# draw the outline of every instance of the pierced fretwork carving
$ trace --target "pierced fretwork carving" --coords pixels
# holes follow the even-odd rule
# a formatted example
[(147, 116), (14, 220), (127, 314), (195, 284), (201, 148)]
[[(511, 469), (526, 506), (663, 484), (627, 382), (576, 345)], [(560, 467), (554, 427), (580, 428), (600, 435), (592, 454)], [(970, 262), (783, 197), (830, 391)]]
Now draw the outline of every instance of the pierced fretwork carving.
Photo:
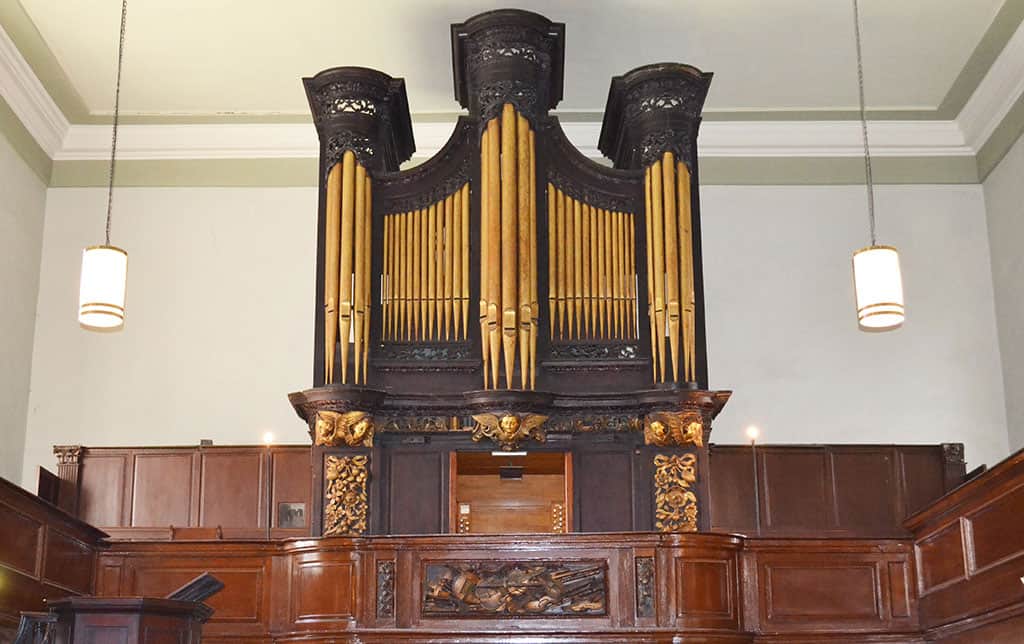
[(654, 558), (649, 556), (638, 556), (635, 560), (636, 596), (636, 608), (638, 617), (655, 617), (654, 594), (655, 590), (655, 575)]
[(671, 455), (658, 454), (654, 459), (655, 471), (654, 475), (656, 508), (655, 517), (655, 527), (661, 532), (697, 532), (698, 500), (694, 489), (696, 481), (697, 460), (695, 454)]
[(377, 596), (376, 612), (378, 618), (393, 618), (395, 614), (395, 560), (389, 559), (387, 560), (380, 560), (376, 562)]
[(336, 535), (361, 535), (367, 531), (368, 497), (367, 493), (368, 471), (368, 456), (362, 455), (340, 457), (331, 455), (325, 458), (325, 475), (326, 485), (323, 534), (327, 536)]

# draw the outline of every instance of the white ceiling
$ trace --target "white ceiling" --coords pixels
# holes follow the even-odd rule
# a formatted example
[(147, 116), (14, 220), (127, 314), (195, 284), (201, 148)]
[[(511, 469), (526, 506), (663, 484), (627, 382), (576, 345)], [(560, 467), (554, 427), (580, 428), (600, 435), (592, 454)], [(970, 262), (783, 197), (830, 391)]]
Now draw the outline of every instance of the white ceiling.
[[(122, 109), (127, 113), (204, 115), (217, 113), (308, 114), (299, 78), (336, 65), (363, 65), (406, 79), (412, 113), (449, 113), (459, 109), (452, 96), (449, 24), (503, 5), (475, 0), (369, 0), (130, 0)], [(714, 111), (848, 110), (856, 107), (856, 81), (850, 0), (520, 0), (515, 4), (566, 24), (565, 96), (560, 110), (602, 111), (610, 77), (642, 64), (661, 61), (686, 62), (716, 74), (707, 108)], [(867, 100), (873, 109), (936, 109), (995, 17), (1004, 0), (861, 0)], [(19, 0), (92, 114), (111, 110), (120, 4), (115, 0)]]

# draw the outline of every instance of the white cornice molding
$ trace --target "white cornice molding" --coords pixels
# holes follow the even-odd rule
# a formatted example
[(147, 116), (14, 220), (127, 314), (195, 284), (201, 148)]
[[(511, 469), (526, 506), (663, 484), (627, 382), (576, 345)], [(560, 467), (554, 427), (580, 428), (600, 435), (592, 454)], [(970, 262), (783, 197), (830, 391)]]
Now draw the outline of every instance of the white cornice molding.
[(0, 25), (0, 93), (18, 118), (43, 150), (53, 159), (60, 151), (64, 137), (69, 128), (69, 122), (32, 70), (4, 29)]
[[(319, 148), (315, 132), (310, 124), (171, 124), (165, 125), (123, 125), (119, 135), (118, 157), (127, 160), (193, 159), (259, 159), (316, 157)], [(775, 121), (716, 121), (703, 123), (699, 144), (701, 157), (857, 157), (863, 155), (860, 125), (856, 122), (834, 121)], [(965, 142), (960, 129), (954, 121), (878, 121), (869, 123), (872, 155), (883, 157), (969, 156), (975, 153)], [(54, 155), (55, 160), (101, 160), (109, 157), (110, 126), (75, 125), (70, 127), (61, 150)], [(439, 151), (454, 130), (454, 123), (414, 123), (417, 159), (429, 158)], [(601, 124), (594, 122), (562, 123), (567, 137), (585, 157), (600, 158), (597, 144)]]
[(988, 140), (1016, 102), (1024, 95), (1024, 23), (1022, 23), (1007, 43), (961, 111), (957, 118), (967, 143), (977, 152)]

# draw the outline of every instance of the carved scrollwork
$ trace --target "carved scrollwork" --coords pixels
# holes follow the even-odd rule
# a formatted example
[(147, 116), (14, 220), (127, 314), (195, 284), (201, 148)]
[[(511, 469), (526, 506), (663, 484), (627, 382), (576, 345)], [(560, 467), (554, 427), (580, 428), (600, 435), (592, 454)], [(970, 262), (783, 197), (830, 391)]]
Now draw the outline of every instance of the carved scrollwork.
[(552, 359), (589, 360), (634, 360), (639, 358), (639, 346), (631, 343), (592, 343), (588, 344), (574, 343), (552, 343), (549, 354)]
[(699, 77), (686, 74), (653, 79), (638, 84), (627, 92), (625, 100), (625, 118), (631, 120), (642, 114), (654, 111), (667, 110), (680, 112), (690, 118), (696, 118), (700, 116), (708, 85)]
[(609, 414), (611, 415), (558, 417), (548, 424), (547, 429), (549, 433), (573, 434), (590, 433), (609, 433), (639, 431), (642, 427), (642, 420), (636, 415)]
[(480, 87), (478, 94), (479, 107), (481, 123), (483, 124), (499, 115), (505, 103), (510, 103), (515, 107), (517, 112), (528, 119), (532, 125), (536, 123), (537, 116), (541, 110), (539, 109), (540, 97), (536, 87), (531, 84), (525, 82), (509, 80), (497, 80), (485, 84)]
[(322, 410), (316, 412), (314, 419), (314, 444), (321, 446), (326, 446), (373, 447), (374, 428), (372, 415), (362, 411), (338, 412)]
[(597, 616), (606, 614), (607, 563), (600, 561), (553, 562), (549, 561), (498, 562), (458, 561), (426, 564), (423, 576), (423, 617), (470, 616), (484, 618), (504, 618), (525, 615), (541, 615), (551, 617)]
[(695, 127), (684, 129), (666, 129), (650, 133), (644, 136), (641, 142), (639, 151), (641, 167), (646, 167), (660, 159), (665, 152), (672, 152), (677, 160), (684, 162), (692, 174), (694, 169), (691, 159), (691, 153), (695, 148)]
[(362, 455), (341, 457), (332, 455), (325, 458), (325, 477), (327, 484), (324, 513), (324, 535), (361, 535), (367, 531), (368, 498), (367, 492), (368, 470), (368, 456)]
[(451, 417), (441, 416), (427, 416), (414, 415), (410, 416), (389, 416), (381, 418), (379, 425), (381, 433), (439, 433), (459, 431), (465, 431), (460, 427), (454, 429), (451, 425)]
[(395, 560), (387, 559), (389, 560), (380, 560), (376, 562), (377, 596), (376, 612), (378, 618), (392, 618), (395, 614), (394, 610), (395, 598)]
[(513, 450), (519, 447), (520, 443), (525, 440), (530, 439), (543, 443), (546, 439), (545, 433), (541, 426), (549, 416), (528, 413), (519, 415), (508, 413), (500, 416), (493, 414), (480, 414), (472, 416), (476, 423), (472, 433), (472, 440), (477, 441), (487, 438), (492, 440), (499, 444), (502, 450)]
[(700, 413), (692, 410), (685, 410), (678, 412), (653, 412), (646, 415), (644, 421), (644, 439), (646, 445), (667, 446), (673, 445), (678, 446), (692, 445), (703, 448), (704, 421)]
[(382, 113), (381, 104), (386, 99), (386, 95), (380, 86), (357, 81), (339, 81), (329, 83), (315, 90), (311, 95), (314, 103), (314, 117), (317, 124), (321, 123), (336, 115), (346, 113), (355, 113), (373, 116)]
[(649, 556), (638, 556), (635, 560), (636, 596), (636, 608), (638, 617), (655, 617), (654, 601), (655, 575), (654, 558)]
[(472, 349), (468, 343), (436, 343), (432, 344), (422, 343), (412, 344), (386, 343), (376, 352), (380, 360), (392, 361), (425, 362), (449, 362), (459, 360), (470, 360), (473, 356)]
[(654, 459), (655, 471), (654, 475), (656, 508), (655, 517), (655, 527), (661, 532), (669, 533), (676, 532), (697, 532), (698, 501), (695, 493), (692, 489), (696, 482), (697, 460), (695, 454), (671, 455), (657, 454)]
[(368, 169), (377, 169), (377, 151), (375, 146), (369, 138), (349, 131), (340, 131), (329, 136), (326, 142), (323, 156), (325, 177), (333, 166), (342, 161), (345, 151), (352, 151), (359, 163)]

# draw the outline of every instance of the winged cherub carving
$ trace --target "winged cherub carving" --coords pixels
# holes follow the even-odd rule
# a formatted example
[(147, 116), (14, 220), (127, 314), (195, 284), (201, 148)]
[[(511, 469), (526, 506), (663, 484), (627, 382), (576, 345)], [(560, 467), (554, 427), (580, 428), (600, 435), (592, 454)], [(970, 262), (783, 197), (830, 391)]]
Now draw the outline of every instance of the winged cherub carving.
[(513, 414), (505, 414), (500, 417), (494, 414), (480, 414), (472, 416), (476, 422), (472, 435), (473, 441), (479, 441), (483, 438), (488, 438), (495, 441), (506, 451), (516, 449), (523, 440), (532, 439), (538, 442), (545, 442), (546, 436), (541, 426), (549, 417), (537, 414), (524, 414), (520, 416)]
[(314, 440), (316, 445), (327, 446), (334, 446), (345, 445), (351, 447), (372, 447), (374, 430), (372, 419), (369, 413), (360, 411), (336, 412), (323, 410), (317, 412), (314, 424)]
[(665, 446), (676, 445), (681, 446), (691, 444), (702, 448), (704, 428), (702, 418), (698, 413), (689, 411), (681, 412), (652, 412), (645, 417), (644, 430), (645, 444), (650, 445)]

